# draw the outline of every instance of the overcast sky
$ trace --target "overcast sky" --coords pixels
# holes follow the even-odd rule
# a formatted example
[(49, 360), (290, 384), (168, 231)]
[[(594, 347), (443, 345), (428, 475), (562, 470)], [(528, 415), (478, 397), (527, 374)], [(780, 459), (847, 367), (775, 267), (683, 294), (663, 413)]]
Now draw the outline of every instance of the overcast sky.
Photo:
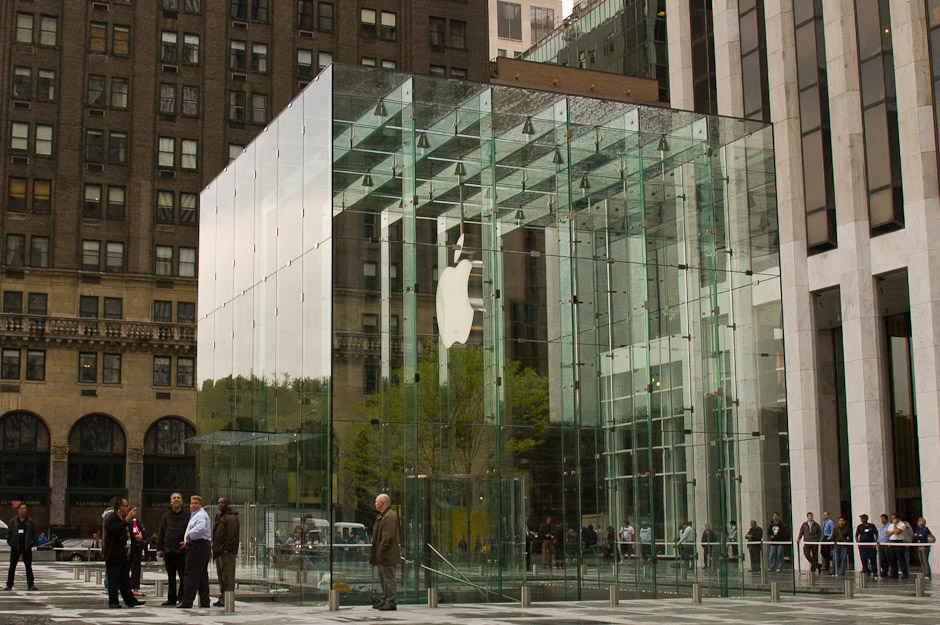
[(563, 13), (565, 17), (570, 14), (573, 6), (574, 0), (562, 0), (563, 9)]

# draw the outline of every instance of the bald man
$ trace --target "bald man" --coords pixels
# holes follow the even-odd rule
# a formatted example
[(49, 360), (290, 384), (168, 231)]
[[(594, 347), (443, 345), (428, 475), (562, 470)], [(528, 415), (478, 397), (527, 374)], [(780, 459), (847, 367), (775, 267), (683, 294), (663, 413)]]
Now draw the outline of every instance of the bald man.
[(375, 500), (375, 505), (378, 515), (374, 523), (370, 559), (370, 564), (377, 567), (379, 578), (383, 593), (381, 599), (374, 604), (374, 608), (383, 611), (397, 610), (397, 590), (396, 569), (400, 560), (400, 552), (397, 514), (390, 507), (390, 499), (388, 495), (383, 493), (378, 495)]

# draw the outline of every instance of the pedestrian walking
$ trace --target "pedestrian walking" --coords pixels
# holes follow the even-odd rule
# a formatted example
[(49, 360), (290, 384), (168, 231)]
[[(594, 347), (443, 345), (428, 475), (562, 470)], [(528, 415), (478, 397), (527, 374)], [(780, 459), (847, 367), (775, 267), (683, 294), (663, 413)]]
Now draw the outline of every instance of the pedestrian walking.
[[(714, 545), (717, 541), (717, 536), (708, 523), (705, 523), (701, 537), (701, 545), (703, 553), (703, 569), (708, 569), (709, 567), (710, 556), (714, 554)], [(711, 558), (712, 562), (715, 558)]]
[(619, 537), (619, 544), (621, 559), (622, 562), (627, 558), (633, 556), (634, 552), (634, 548), (635, 530), (629, 522), (630, 521), (626, 520), (622, 522), (618, 535)]
[(804, 557), (810, 563), (810, 574), (815, 574), (821, 571), (822, 566), (818, 561), (819, 547), (818, 543), (822, 541), (822, 526), (814, 520), (814, 515), (811, 511), (806, 514), (806, 521), (801, 525), (797, 539), (797, 543), (805, 541), (802, 548)]
[(760, 572), (762, 569), (762, 547), (763, 529), (757, 524), (756, 520), (749, 521), (749, 528), (744, 537), (746, 543), (750, 561), (750, 572)]
[(833, 552), (834, 556), (833, 565), (833, 570), (828, 574), (833, 575), (837, 574), (841, 576), (845, 575), (849, 554), (851, 550), (851, 545), (846, 543), (852, 543), (852, 533), (846, 517), (840, 517), (833, 533)]
[(913, 542), (917, 544), (916, 551), (921, 569), (925, 579), (929, 580), (931, 576), (931, 570), (929, 560), (930, 545), (936, 541), (935, 537), (927, 526), (925, 518), (920, 517), (917, 522), (917, 526), (913, 531)]
[(377, 569), (382, 591), (382, 597), (373, 604), (373, 608), (383, 611), (392, 611), (397, 610), (397, 589), (396, 568), (399, 564), (400, 554), (398, 518), (394, 510), (390, 506), (390, 499), (387, 494), (383, 493), (377, 496), (374, 503), (378, 515), (374, 523), (370, 561)]
[(5, 590), (12, 590), (17, 564), (21, 558), (26, 572), (27, 590), (36, 591), (34, 575), (32, 567), (32, 552), (37, 542), (38, 537), (36, 524), (28, 515), (28, 505), (21, 502), (16, 506), (17, 514), (7, 524), (7, 543), (10, 547), (9, 566)]
[[(168, 592), (166, 601), (160, 604), (166, 606), (175, 606), (183, 594), (184, 584), (186, 551), (183, 547), (186, 529), (190, 516), (190, 511), (183, 507), (183, 501), (181, 493), (172, 493), (170, 500), (171, 508), (165, 512), (162, 518), (156, 542), (157, 556), (163, 558), (168, 580)], [(177, 588), (177, 576), (180, 580)]]
[(102, 554), (105, 561), (109, 604), (109, 608), (115, 609), (120, 608), (119, 594), (127, 607), (131, 608), (146, 603), (135, 597), (131, 590), (130, 573), (130, 556), (128, 547), (130, 539), (129, 524), (136, 512), (136, 508), (129, 508), (127, 500), (117, 495), (110, 500), (110, 506), (102, 516)]
[(616, 536), (614, 527), (609, 525), (606, 529), (606, 535), (604, 547), (604, 558), (609, 560), (615, 558), (617, 553), (616, 542)]
[(789, 535), (786, 527), (778, 512), (773, 512), (772, 519), (768, 532), (771, 544), (769, 558), (769, 569), (778, 572), (782, 571), (785, 552), (784, 553), (785, 546), (789, 541)]
[(238, 512), (230, 506), (228, 500), (223, 497), (218, 500), (219, 513), (216, 517), (212, 535), (212, 555), (216, 562), (220, 593), (220, 597), (213, 605), (218, 606), (225, 606), (225, 592), (234, 591), (235, 583), (235, 567), (239, 544), (239, 525)]
[(855, 540), (859, 543), (869, 544), (873, 546), (859, 546), (859, 553), (861, 564), (863, 574), (871, 576), (877, 575), (877, 549), (874, 545), (878, 539), (878, 529), (874, 524), (869, 523), (867, 514), (859, 514), (860, 522), (855, 531)]
[(908, 552), (907, 543), (912, 542), (913, 533), (909, 524), (901, 519), (897, 513), (893, 513), (887, 530), (889, 567), (888, 577), (905, 579), (909, 578)]
[(821, 551), (822, 561), (822, 566), (827, 572), (831, 571), (833, 563), (833, 549), (832, 542), (835, 529), (835, 524), (828, 511), (823, 511), (822, 534), (822, 541), (827, 544), (822, 545)]
[(182, 548), (186, 550), (185, 571), (183, 586), (183, 593), (177, 608), (191, 609), (198, 591), (199, 605), (203, 608), (210, 608), (208, 566), (211, 554), (211, 534), (209, 517), (203, 506), (203, 501), (200, 496), (194, 495), (190, 497), (190, 517), (184, 535), (184, 541)]
[(543, 569), (550, 569), (552, 564), (551, 556), (553, 547), (554, 531), (552, 524), (552, 520), (549, 515), (539, 527), (538, 534), (539, 541), (541, 545), (541, 563)]

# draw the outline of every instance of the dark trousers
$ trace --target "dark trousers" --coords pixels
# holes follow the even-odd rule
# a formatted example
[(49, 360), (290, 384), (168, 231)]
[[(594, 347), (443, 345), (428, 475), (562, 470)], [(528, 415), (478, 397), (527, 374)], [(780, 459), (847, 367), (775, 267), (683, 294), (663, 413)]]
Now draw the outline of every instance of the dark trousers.
[(750, 561), (750, 568), (751, 572), (758, 572), (761, 570), (762, 550), (761, 545), (752, 545), (747, 548), (749, 553)]
[(859, 547), (859, 551), (861, 562), (862, 571), (865, 573), (876, 574), (878, 569), (877, 564), (877, 552), (875, 547)]
[(143, 551), (140, 545), (131, 545), (130, 572), (131, 588), (138, 590), (140, 589), (142, 559)]
[(34, 584), (34, 576), (32, 568), (32, 553), (31, 549), (20, 550), (19, 547), (11, 548), (10, 557), (10, 561), (6, 585), (8, 587), (12, 587), (14, 582), (15, 570), (19, 559), (22, 558), (26, 571), (27, 586), (31, 588)]
[(803, 552), (805, 559), (810, 563), (810, 572), (812, 573), (821, 568), (821, 566), (818, 561), (818, 557), (819, 545), (809, 545), (803, 544)]
[[(833, 546), (834, 545), (828, 544), (821, 546), (822, 565), (827, 571), (831, 569), (833, 560), (832, 556)], [(832, 540), (830, 539), (824, 538), (823, 540)]]
[(211, 546), (209, 540), (197, 540), (188, 544), (186, 548), (185, 569), (185, 575), (183, 585), (183, 592), (179, 603), (185, 605), (192, 605), (198, 590), (200, 605), (207, 608), (210, 604), (208, 566), (211, 555)]
[[(167, 600), (172, 603), (176, 603), (178, 599), (184, 594), (184, 582), (186, 555), (185, 550), (170, 552), (164, 552), (164, 563), (168, 578), (168, 591)], [(179, 579), (179, 588), (177, 591), (177, 584), (176, 579), (178, 575)]]
[(106, 561), (106, 569), (108, 580), (108, 593), (110, 605), (119, 605), (118, 592), (128, 607), (135, 605), (138, 602), (131, 591), (130, 578), (130, 564), (129, 559), (125, 558), (121, 560)]
[(886, 543), (881, 543), (878, 547), (879, 568), (881, 577), (887, 577), (889, 569), (889, 557), (888, 548)]
[(900, 546), (894, 547), (890, 546), (887, 548), (888, 554), (889, 568), (888, 577), (897, 577), (899, 574), (905, 577), (909, 576), (907, 546)]

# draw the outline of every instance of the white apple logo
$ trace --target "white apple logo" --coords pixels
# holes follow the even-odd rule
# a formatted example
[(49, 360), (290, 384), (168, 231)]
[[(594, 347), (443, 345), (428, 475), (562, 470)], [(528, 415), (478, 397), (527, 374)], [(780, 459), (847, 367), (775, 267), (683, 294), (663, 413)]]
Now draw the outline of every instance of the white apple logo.
[[(445, 348), (449, 348), (456, 343), (465, 344), (470, 334), (475, 310), (482, 310), (482, 302), (472, 303), (469, 293), (469, 283), (472, 269), (483, 267), (483, 262), (464, 259), (458, 262), (456, 266), (449, 266), (444, 269), (439, 278), (436, 296), (436, 310), (441, 339)], [(464, 237), (461, 233), (454, 250), (454, 262), (458, 260), (462, 251)]]

